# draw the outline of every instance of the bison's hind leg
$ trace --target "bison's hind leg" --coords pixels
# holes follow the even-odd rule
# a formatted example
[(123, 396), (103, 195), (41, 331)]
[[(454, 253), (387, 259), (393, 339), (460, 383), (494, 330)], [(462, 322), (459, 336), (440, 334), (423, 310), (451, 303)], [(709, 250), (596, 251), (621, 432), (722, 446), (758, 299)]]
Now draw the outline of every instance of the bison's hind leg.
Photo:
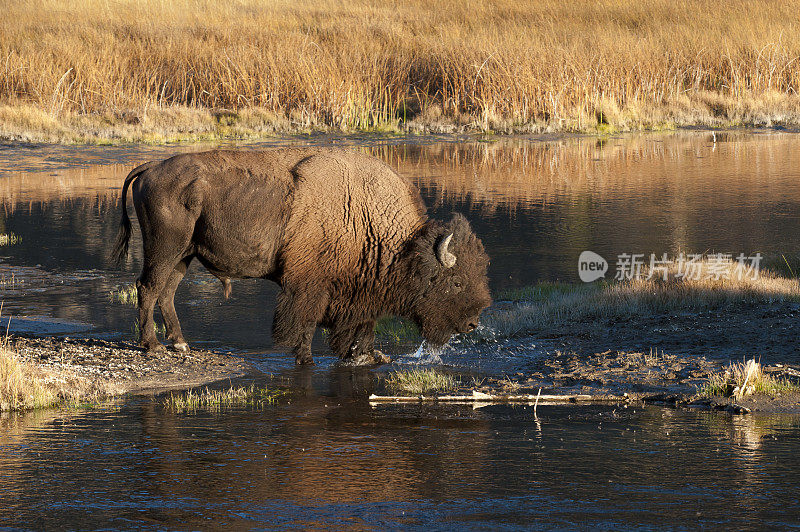
[(174, 310), (173, 298), (175, 290), (183, 276), (193, 255), (191, 240), (198, 214), (187, 209), (163, 207), (159, 208), (146, 202), (136, 206), (142, 231), (144, 254), (144, 261), (142, 273), (138, 281), (140, 345), (149, 351), (159, 351), (165, 349), (156, 337), (153, 317), (153, 313), (156, 302), (160, 305), (169, 337), (178, 345), (183, 344), (179, 323)]
[(182, 260), (175, 266), (158, 298), (158, 302), (165, 325), (166, 331), (166, 339), (172, 342), (173, 347), (178, 351), (184, 352), (188, 352), (189, 348), (183, 336), (180, 324), (174, 306), (174, 296), (180, 282), (183, 278), (194, 256), (189, 256)]
[(184, 264), (185, 258), (176, 261), (172, 260), (150, 264), (146, 259), (142, 274), (136, 283), (137, 287), (139, 304), (139, 329), (140, 337), (139, 344), (149, 352), (163, 351), (164, 347), (156, 336), (153, 314), (156, 302), (159, 303), (167, 332), (167, 337), (175, 343), (175, 347), (180, 349), (179, 344), (184, 343), (184, 349), (188, 349), (183, 340), (177, 316), (174, 309), (174, 293), (186, 270), (188, 263)]
[(163, 351), (164, 347), (156, 336), (153, 314), (155, 305), (160, 294), (169, 279), (172, 268), (149, 268), (145, 267), (140, 277), (136, 282), (139, 306), (138, 318), (139, 330), (139, 344), (149, 352)]

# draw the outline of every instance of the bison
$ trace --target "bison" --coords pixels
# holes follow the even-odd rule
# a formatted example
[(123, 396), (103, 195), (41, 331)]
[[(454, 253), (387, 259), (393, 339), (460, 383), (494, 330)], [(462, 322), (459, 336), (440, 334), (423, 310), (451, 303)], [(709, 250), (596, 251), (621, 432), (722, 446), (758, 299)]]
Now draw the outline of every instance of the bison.
[(132, 228), (125, 204), (130, 185), (143, 239), (144, 255), (142, 274), (137, 280), (140, 345), (150, 351), (164, 350), (154, 332), (153, 311), (158, 302), (168, 337), (177, 351), (188, 351), (174, 307), (174, 294), (189, 265), (195, 258), (222, 282), (226, 298), (230, 293), (230, 278), (266, 278), (281, 285), (272, 327), (275, 344), (292, 348), (297, 364), (313, 364), (311, 341), (317, 325), (329, 328), (329, 345), (342, 362), (354, 365), (371, 365), (388, 360), (374, 348), (374, 325), (383, 315), (396, 315), (413, 320), (430, 343), (442, 345), (454, 334), (475, 330), (481, 311), (491, 303), (487, 279), (488, 256), (464, 217), (457, 214), (448, 222), (429, 219), (417, 187), (376, 158), (346, 150), (288, 148), (257, 151), (218, 150), (180, 155), (136, 167), (125, 179), (122, 191), (122, 218), (113, 257), (119, 262), (126, 258)]

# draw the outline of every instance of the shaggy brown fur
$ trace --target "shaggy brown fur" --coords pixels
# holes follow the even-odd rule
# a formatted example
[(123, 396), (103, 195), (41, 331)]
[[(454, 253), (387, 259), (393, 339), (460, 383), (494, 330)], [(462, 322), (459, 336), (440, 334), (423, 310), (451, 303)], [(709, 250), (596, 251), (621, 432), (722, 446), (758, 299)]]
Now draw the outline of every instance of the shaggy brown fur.
[[(312, 363), (310, 342), (317, 325), (331, 328), (330, 346), (344, 362), (369, 365), (377, 360), (373, 344), (375, 320), (388, 313), (408, 317), (419, 325), (426, 339), (443, 344), (453, 333), (473, 330), (483, 309), (490, 304), (486, 272), (489, 261), (478, 238), (473, 234), (466, 220), (458, 214), (448, 223), (427, 219), (418, 189), (379, 160), (350, 151), (330, 149), (278, 149), (265, 151), (215, 151), (181, 155), (137, 167), (125, 180), (122, 193), (123, 218), (114, 255), (120, 261), (126, 256), (131, 227), (126, 208), (127, 189), (133, 184), (133, 198), (143, 235), (144, 265), (138, 284), (141, 345), (149, 350), (164, 349), (155, 337), (152, 314), (157, 301), (161, 309), (169, 339), (177, 350), (188, 350), (173, 306), (174, 291), (194, 257), (222, 281), (228, 294), (231, 278), (257, 277), (273, 280), (281, 285), (273, 327), (275, 343), (294, 348), (297, 364)], [(455, 255), (455, 264), (450, 267), (442, 252)], [(445, 250), (442, 241), (452, 233), (452, 238)]]

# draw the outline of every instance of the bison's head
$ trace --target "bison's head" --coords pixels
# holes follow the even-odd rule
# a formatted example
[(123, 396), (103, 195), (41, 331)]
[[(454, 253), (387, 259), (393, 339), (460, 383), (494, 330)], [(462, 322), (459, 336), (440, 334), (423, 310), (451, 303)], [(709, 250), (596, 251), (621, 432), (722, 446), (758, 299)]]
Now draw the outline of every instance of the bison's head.
[(410, 317), (417, 323), (426, 339), (435, 344), (444, 344), (453, 334), (469, 332), (476, 328), (481, 311), (491, 304), (488, 286), (487, 269), (489, 261), (481, 242), (472, 231), (466, 219), (457, 213), (448, 224), (430, 220), (410, 244), (408, 259), (409, 273), (414, 279), (408, 284), (416, 289), (409, 311)]

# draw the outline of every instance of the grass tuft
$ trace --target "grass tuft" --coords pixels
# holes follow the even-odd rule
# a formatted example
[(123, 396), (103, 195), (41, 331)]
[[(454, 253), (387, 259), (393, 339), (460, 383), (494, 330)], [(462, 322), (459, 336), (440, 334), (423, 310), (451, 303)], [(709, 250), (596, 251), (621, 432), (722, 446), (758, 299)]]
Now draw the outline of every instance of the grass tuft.
[(132, 284), (109, 292), (109, 301), (115, 302), (131, 306), (138, 306), (138, 291), (135, 284)]
[(190, 390), (179, 393), (170, 393), (162, 402), (163, 407), (176, 412), (194, 412), (201, 410), (219, 411), (226, 408), (243, 407), (259, 407), (270, 404), (274, 404), (285, 392), (257, 386), (253, 384), (249, 386), (234, 387), (223, 390), (214, 390), (207, 387), (197, 390)]
[(785, 378), (777, 378), (763, 372), (761, 364), (752, 359), (745, 362), (732, 363), (723, 371), (710, 376), (707, 383), (698, 388), (699, 395), (710, 396), (733, 397), (740, 399), (745, 396), (756, 394), (773, 396), (781, 393), (794, 392), (800, 392), (800, 385)]
[(98, 381), (94, 382), (66, 371), (45, 370), (23, 361), (14, 353), (6, 349), (0, 348), (0, 411), (35, 409), (59, 406), (77, 406), (89, 402), (94, 402), (115, 394), (110, 385)]
[(19, 237), (13, 233), (2, 233), (0, 236), (0, 247), (6, 246), (10, 246), (16, 244), (22, 240)]
[[(166, 335), (166, 329), (165, 324), (154, 321), (153, 328), (157, 336), (164, 338)], [(140, 339), (140, 329), (138, 320), (134, 320), (131, 326), (131, 331), (135, 339)]]
[(388, 389), (394, 393), (400, 393), (414, 395), (420, 395), (446, 391), (453, 389), (456, 383), (455, 379), (450, 375), (445, 374), (432, 369), (411, 369), (409, 370), (400, 370), (390, 373), (386, 378), (386, 385)]
[(375, 329), (375, 334), (379, 341), (399, 343), (404, 343), (409, 342), (418, 343), (422, 338), (418, 327), (413, 323), (407, 320), (400, 318), (391, 316), (382, 318), (377, 322)]

